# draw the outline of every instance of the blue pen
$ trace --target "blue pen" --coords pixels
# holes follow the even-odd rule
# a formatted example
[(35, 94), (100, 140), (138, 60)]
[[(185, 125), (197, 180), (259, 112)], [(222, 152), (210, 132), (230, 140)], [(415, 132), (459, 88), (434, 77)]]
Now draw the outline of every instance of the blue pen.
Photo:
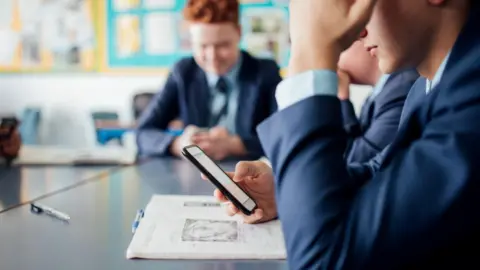
[(144, 215), (144, 211), (141, 209), (142, 210), (138, 210), (134, 221), (132, 225), (132, 233), (134, 234), (140, 223), (140, 222)]

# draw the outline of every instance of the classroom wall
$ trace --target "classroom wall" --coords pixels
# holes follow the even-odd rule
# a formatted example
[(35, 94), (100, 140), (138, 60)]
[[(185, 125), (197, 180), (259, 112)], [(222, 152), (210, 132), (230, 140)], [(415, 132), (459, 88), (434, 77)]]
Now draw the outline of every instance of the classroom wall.
[[(75, 146), (89, 146), (95, 144), (95, 135), (89, 112), (93, 110), (111, 110), (118, 111), (121, 121), (126, 123), (132, 121), (131, 100), (135, 93), (146, 90), (159, 89), (165, 80), (163, 76), (127, 76), (92, 74), (20, 74), (16, 75), (0, 74), (0, 114), (15, 112), (20, 113), (25, 106), (36, 106), (41, 108), (43, 116), (40, 129), (40, 140), (41, 144)], [(352, 101), (358, 111), (365, 98), (372, 88), (366, 87), (354, 86), (352, 90)]]
[(53, 144), (73, 146), (86, 146), (95, 144), (94, 131), (89, 112), (93, 110), (113, 110), (119, 113), (121, 122), (132, 122), (131, 101), (134, 94), (143, 90), (155, 90), (160, 88), (164, 80), (163, 76), (109, 76), (92, 74), (88, 75), (72, 74), (59, 74), (53, 75), (39, 74), (29, 75), (0, 75), (0, 113), (12, 112), (19, 113), (26, 106), (36, 106), (42, 109), (42, 120), (40, 129), (40, 142), (44, 144)]

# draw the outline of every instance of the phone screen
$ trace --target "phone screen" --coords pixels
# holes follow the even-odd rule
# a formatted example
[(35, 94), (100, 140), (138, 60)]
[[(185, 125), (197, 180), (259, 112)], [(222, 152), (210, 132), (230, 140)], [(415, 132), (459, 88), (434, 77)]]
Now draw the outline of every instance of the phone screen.
[(228, 191), (241, 203), (243, 204), (247, 203), (247, 201), (251, 200), (249, 196), (231, 180), (229, 176), (212, 161), (200, 148), (196, 147), (189, 147), (185, 149), (192, 157), (196, 159), (198, 163), (202, 166)]

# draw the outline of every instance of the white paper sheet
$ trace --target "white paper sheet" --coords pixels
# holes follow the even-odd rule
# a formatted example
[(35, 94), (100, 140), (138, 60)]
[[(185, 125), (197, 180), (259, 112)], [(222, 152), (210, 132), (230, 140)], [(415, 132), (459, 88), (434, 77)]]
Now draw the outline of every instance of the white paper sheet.
[(168, 13), (152, 13), (152, 14), (145, 16), (145, 37), (144, 35), (145, 43), (145, 48), (147, 53), (151, 55), (168, 54), (174, 53), (176, 49), (176, 44), (175, 21), (175, 17)]
[(2, 44), (0, 47), (0, 66), (7, 66), (12, 65), (15, 54), (16, 49), (19, 44), (20, 39), (19, 34), (13, 31), (6, 29), (0, 29), (0, 44)]
[(149, 9), (154, 9), (158, 8), (165, 9), (171, 9), (175, 7), (175, 0), (144, 0), (144, 6)]
[(226, 215), (222, 206), (209, 196), (182, 196), (154, 195), (145, 210), (145, 214), (127, 250), (126, 258), (163, 259), (286, 259), (286, 253), (280, 224), (278, 220), (262, 224), (253, 225), (245, 224), (237, 217), (230, 217)]

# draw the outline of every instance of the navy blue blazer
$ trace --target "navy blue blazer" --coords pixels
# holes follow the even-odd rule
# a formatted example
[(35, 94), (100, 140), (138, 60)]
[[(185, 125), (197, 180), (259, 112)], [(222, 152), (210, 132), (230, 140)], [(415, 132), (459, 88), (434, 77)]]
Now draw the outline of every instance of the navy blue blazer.
[[(210, 100), (211, 96), (208, 85), (205, 72), (198, 66), (192, 57), (179, 61), (173, 68), (163, 88), (154, 98), (140, 118), (136, 133), (139, 156), (160, 156), (169, 154), (169, 148), (175, 136), (165, 132), (170, 122), (178, 117), (185, 125), (195, 125), (201, 127), (208, 127), (210, 116)], [(276, 86), (281, 80), (278, 66), (274, 61), (255, 58), (243, 51), (243, 58), (239, 73), (240, 89), (236, 122), (236, 133), (242, 140), (250, 156), (255, 157), (263, 156), (263, 152), (256, 131), (257, 125), (277, 110), (275, 95)]]
[[(390, 145), (388, 145), (374, 157), (367, 161), (361, 161), (348, 163), (348, 170), (351, 177), (356, 180), (359, 185), (371, 179), (373, 176), (379, 169), (385, 157), (389, 150)], [(408, 94), (403, 106), (400, 118), (398, 129), (401, 129), (404, 124), (407, 117), (426, 96), (426, 79), (420, 76), (415, 82), (412, 87)]]
[[(472, 0), (471, 15), (454, 46), (444, 73), (438, 85), (409, 111), (400, 127), (396, 138), (390, 145), (379, 169), (371, 179), (360, 186), (345, 166), (343, 155), (347, 138), (343, 126), (340, 101), (333, 96), (315, 96), (301, 101), (275, 114), (259, 126), (258, 131), (264, 149), (273, 167), (276, 183), (276, 202), (285, 237), (290, 269), (434, 269), (446, 267), (453, 269), (475, 269), (480, 267), (477, 246), (480, 240), (480, 216), (478, 212), (480, 189), (480, 37), (477, 30), (480, 23), (480, 3)], [(301, 121), (307, 115), (323, 115), (318, 120), (307, 124)]]
[(355, 113), (352, 103), (348, 100), (341, 101), (341, 107), (345, 129), (349, 138), (345, 154), (347, 163), (362, 162), (366, 162), (382, 151), (386, 146), (392, 142), (397, 132), (400, 119), (405, 100), (412, 86), (419, 76), (417, 70), (407, 70), (394, 73), (390, 75), (380, 92), (373, 98), (366, 99), (358, 119)]

